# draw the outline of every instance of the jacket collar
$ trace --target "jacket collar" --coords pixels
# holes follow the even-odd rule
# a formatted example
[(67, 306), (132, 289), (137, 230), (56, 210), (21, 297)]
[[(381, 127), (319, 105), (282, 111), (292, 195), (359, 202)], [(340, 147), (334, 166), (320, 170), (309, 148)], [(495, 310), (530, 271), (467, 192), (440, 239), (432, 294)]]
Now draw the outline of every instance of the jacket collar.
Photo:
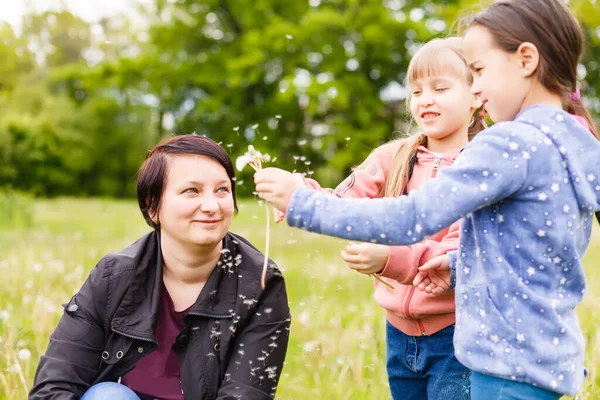
[[(151, 233), (134, 245), (138, 247), (133, 253), (135, 272), (121, 301), (116, 310), (111, 322), (111, 329), (118, 333), (138, 339), (156, 342), (155, 336), (163, 279), (162, 275), (163, 267), (163, 262), (160, 244), (160, 233), (155, 231)], [(241, 262), (236, 239), (228, 232), (223, 241), (223, 246), (220, 259), (209, 277), (198, 298), (187, 314), (186, 319), (193, 315), (220, 318), (226, 318), (231, 317), (236, 302), (238, 279), (237, 267)], [(122, 284), (118, 282), (110, 282), (115, 285)]]
[[(432, 152), (423, 146), (419, 146), (418, 149), (417, 158), (421, 160), (433, 160), (439, 158)], [(442, 155), (441, 159), (452, 163), (464, 148), (456, 148), (450, 150), (446, 152)]]

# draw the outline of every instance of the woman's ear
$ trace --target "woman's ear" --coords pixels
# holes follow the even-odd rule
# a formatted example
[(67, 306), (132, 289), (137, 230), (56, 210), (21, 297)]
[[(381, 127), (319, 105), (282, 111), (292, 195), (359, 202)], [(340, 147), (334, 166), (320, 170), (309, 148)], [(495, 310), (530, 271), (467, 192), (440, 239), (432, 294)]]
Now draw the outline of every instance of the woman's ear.
[(516, 51), (515, 56), (517, 60), (519, 67), (522, 71), (524, 77), (529, 77), (534, 74), (538, 67), (540, 58), (538, 49), (535, 45), (529, 42), (523, 42)]
[(153, 223), (157, 225), (160, 225), (159, 217), (159, 213), (160, 203), (157, 205), (156, 209), (152, 209), (150, 206), (151, 202), (150, 196), (147, 196), (146, 201), (147, 206), (149, 207), (148, 210), (148, 214)]

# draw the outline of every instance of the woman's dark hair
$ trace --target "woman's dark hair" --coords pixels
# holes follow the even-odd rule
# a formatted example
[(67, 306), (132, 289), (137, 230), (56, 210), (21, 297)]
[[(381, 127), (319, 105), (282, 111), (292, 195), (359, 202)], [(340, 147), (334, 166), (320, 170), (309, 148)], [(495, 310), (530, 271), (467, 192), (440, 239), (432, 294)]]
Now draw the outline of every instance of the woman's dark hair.
[(162, 141), (149, 151), (139, 171), (137, 185), (137, 196), (140, 209), (147, 223), (157, 231), (160, 225), (152, 219), (151, 215), (157, 215), (169, 168), (170, 158), (182, 154), (204, 155), (212, 158), (223, 166), (230, 180), (235, 212), (238, 212), (235, 191), (235, 173), (231, 159), (224, 149), (213, 140), (205, 137), (191, 134), (176, 136)]
[(576, 18), (563, 1), (559, 0), (499, 0), (466, 21), (467, 28), (478, 25), (487, 28), (497, 45), (503, 50), (514, 54), (522, 43), (527, 42), (534, 44), (540, 55), (539, 65), (535, 73), (540, 82), (550, 91), (561, 96), (566, 104), (568, 112), (583, 117), (587, 122), (592, 133), (598, 137), (598, 132), (594, 121), (579, 96), (572, 96), (577, 90), (577, 66), (582, 56), (584, 44), (584, 38), (582, 30)]

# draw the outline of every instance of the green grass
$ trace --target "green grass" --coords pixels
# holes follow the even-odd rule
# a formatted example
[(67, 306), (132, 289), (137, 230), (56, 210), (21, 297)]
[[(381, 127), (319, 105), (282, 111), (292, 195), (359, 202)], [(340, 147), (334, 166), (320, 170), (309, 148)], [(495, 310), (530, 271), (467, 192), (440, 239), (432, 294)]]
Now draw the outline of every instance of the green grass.
[[(49, 336), (62, 313), (61, 304), (66, 302), (80, 286), (95, 263), (106, 253), (120, 250), (148, 231), (135, 202), (125, 201), (60, 199), (36, 201), (31, 226), (0, 232), (0, 399), (24, 399), (32, 383), (39, 357), (46, 347)], [(344, 241), (309, 234), (280, 224), (271, 228), (271, 256), (285, 273), (293, 319), (289, 349), (278, 391), (278, 399), (292, 400), (315, 399), (390, 399), (385, 369), (384, 313), (374, 301), (371, 280), (348, 269), (338, 256)], [(591, 372), (584, 391), (585, 399), (600, 399), (600, 378), (597, 373), (600, 362), (600, 330), (596, 327), (598, 319), (597, 306), (600, 302), (600, 270), (595, 268), (600, 257), (600, 237), (597, 230), (585, 260), (589, 282), (586, 298), (578, 310), (587, 340), (587, 366)], [(260, 249), (264, 248), (264, 209), (251, 200), (240, 203), (240, 213), (234, 220), (232, 231), (245, 236)]]

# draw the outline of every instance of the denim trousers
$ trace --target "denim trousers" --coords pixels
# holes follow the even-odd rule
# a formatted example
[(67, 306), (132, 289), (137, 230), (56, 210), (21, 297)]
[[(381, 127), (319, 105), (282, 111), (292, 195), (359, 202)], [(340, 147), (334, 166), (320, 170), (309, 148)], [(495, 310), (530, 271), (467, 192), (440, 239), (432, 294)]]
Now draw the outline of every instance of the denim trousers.
[(525, 383), (499, 378), (475, 372), (471, 373), (471, 398), (474, 400), (558, 400), (561, 396), (560, 394), (539, 388), (533, 386)]
[(462, 365), (455, 357), (453, 344), (454, 324), (430, 336), (410, 336), (403, 333), (387, 321), (386, 332), (387, 356), (387, 370), (391, 393), (394, 400), (468, 400), (470, 388), (470, 370)]
[(79, 400), (140, 400), (140, 398), (128, 387), (115, 382), (101, 382), (89, 388)]

